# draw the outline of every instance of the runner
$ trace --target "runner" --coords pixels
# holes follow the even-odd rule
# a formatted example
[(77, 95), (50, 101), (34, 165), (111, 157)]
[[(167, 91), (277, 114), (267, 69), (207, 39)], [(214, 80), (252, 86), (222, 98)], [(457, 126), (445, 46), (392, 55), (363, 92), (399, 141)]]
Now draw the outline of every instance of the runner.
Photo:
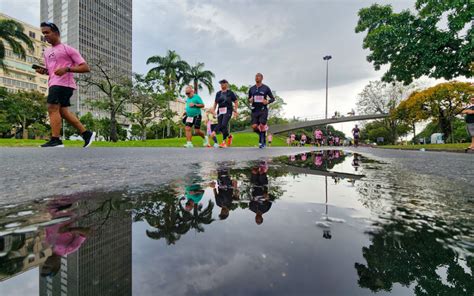
[(301, 146), (305, 146), (306, 142), (307, 142), (307, 138), (306, 134), (303, 133), (301, 136), (300, 144)]
[(291, 133), (290, 138), (290, 145), (293, 146), (295, 145), (296, 137), (297, 136), (293, 133)]
[(467, 149), (466, 147), (465, 152), (474, 152), (474, 97), (470, 97), (470, 106), (466, 107), (462, 112), (462, 114), (466, 114), (465, 119), (467, 127), (468, 132), (471, 137), (471, 144)]
[(360, 131), (357, 124), (356, 126), (355, 124), (355, 126), (352, 130), (353, 135), (354, 139), (354, 143), (355, 147), (358, 147), (359, 143), (359, 139)]
[(328, 144), (329, 146), (333, 146), (334, 142), (334, 138), (331, 131), (328, 130), (327, 134), (327, 138)]
[(270, 132), (267, 137), (268, 146), (271, 146), (272, 142), (273, 136)]
[(75, 89), (77, 88), (73, 73), (83, 73), (90, 72), (90, 68), (78, 51), (74, 48), (61, 43), (60, 33), (59, 29), (54, 23), (48, 22), (44, 22), (40, 24), (45, 40), (53, 46), (45, 49), (43, 54), (46, 67), (35, 67), (36, 72), (45, 75), (49, 75), (48, 84), (49, 89), (47, 101), (48, 105), (48, 111), (52, 134), (51, 139), (40, 147), (46, 148), (49, 147), (64, 147), (63, 143), (60, 138), (62, 119), (66, 120), (79, 131), (84, 141), (84, 148), (89, 147), (95, 139), (96, 133), (86, 129), (75, 115), (68, 110), (71, 105), (70, 100)]
[(320, 129), (316, 129), (314, 133), (315, 141), (315, 142), (318, 147), (322, 145), (323, 138), (323, 134), (321, 130)]
[[(263, 77), (262, 73), (257, 73), (255, 78), (256, 84), (249, 89), (248, 99), (251, 105), (252, 112), (251, 117), (251, 124), (252, 128), (259, 136), (259, 148), (264, 148), (266, 145), (266, 127), (268, 116), (268, 104), (274, 102), (275, 99), (270, 88), (262, 83)], [(270, 100), (266, 99), (270, 96)]]
[(334, 142), (335, 146), (339, 146), (340, 144), (340, 138), (336, 135), (334, 138)]
[(203, 138), (203, 146), (208, 146), (209, 144), (208, 137), (202, 132), (200, 128), (202, 119), (201, 110), (204, 106), (202, 99), (194, 92), (194, 88), (190, 85), (185, 88), (185, 93), (187, 97), (186, 104), (186, 110), (184, 115), (183, 122), (185, 125), (185, 130), (187, 142), (184, 146), (186, 148), (193, 148), (192, 139), (192, 128), (193, 126), (196, 134)]
[[(221, 87), (221, 91), (217, 92), (214, 104), (212, 108), (211, 107), (211, 112), (215, 113), (216, 108), (218, 108), (218, 123), (212, 133), (211, 137), (214, 142), (214, 147), (219, 147), (224, 148), (228, 147), (226, 140), (229, 135), (229, 122), (232, 117), (237, 118), (238, 103), (237, 96), (229, 89), (228, 81), (225, 79), (219, 81)], [(222, 133), (223, 137), (222, 143), (219, 146), (216, 135), (218, 133)]]
[[(206, 130), (207, 128), (206, 134), (208, 137), (211, 136), (213, 130), (216, 128), (217, 124), (217, 119), (213, 112), (212, 113), (211, 109), (208, 109), (206, 112)], [(208, 147), (212, 147), (210, 144), (206, 146)]]

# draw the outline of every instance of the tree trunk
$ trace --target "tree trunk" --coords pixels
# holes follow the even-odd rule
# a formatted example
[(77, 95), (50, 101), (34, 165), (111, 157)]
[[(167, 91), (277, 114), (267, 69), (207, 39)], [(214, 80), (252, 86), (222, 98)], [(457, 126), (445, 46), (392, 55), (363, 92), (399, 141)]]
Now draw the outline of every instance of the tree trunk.
[(142, 131), (142, 140), (145, 141), (146, 139), (146, 125), (144, 124), (141, 125)]
[(198, 81), (196, 80), (194, 80), (194, 89), (196, 94), (198, 94)]
[(24, 139), (28, 139), (28, 131), (26, 125), (26, 116), (23, 117), (22, 128), (23, 128), (22, 133), (22, 138)]
[(444, 135), (443, 134), (444, 138), (445, 143), (446, 143), (450, 140), (451, 130), (451, 120), (449, 120), (449, 118), (442, 116), (439, 119), (439, 127)]
[(110, 130), (110, 139), (112, 142), (116, 142), (118, 141), (117, 130), (117, 124), (115, 111), (111, 113)]
[(414, 135), (413, 138), (413, 143), (414, 145), (417, 144), (416, 137), (416, 130), (415, 123), (413, 123), (412, 126)]

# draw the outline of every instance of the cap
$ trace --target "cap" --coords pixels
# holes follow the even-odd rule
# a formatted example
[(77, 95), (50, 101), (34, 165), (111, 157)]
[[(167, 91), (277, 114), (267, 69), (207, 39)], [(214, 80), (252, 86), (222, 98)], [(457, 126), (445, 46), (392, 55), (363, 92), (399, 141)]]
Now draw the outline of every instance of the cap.
[(229, 82), (225, 79), (223, 79), (219, 81), (220, 84), (224, 83), (228, 83)]

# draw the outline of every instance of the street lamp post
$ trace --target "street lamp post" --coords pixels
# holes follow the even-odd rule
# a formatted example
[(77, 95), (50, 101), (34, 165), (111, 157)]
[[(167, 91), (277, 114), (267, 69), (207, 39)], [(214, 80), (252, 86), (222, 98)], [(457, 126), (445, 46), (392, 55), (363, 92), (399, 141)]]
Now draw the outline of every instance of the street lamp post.
[(323, 57), (323, 61), (324, 59), (327, 63), (326, 72), (326, 102), (325, 115), (325, 119), (329, 118), (328, 117), (328, 63), (331, 58), (332, 60), (332, 56), (328, 55), (327, 55)]

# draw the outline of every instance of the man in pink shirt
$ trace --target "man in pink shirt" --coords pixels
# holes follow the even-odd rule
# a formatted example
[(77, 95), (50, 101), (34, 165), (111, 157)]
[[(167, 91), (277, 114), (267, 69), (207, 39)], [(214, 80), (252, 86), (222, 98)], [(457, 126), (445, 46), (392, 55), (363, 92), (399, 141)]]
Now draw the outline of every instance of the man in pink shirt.
[(44, 50), (44, 57), (46, 68), (36, 68), (37, 72), (44, 75), (49, 75), (48, 85), (49, 89), (47, 102), (48, 104), (48, 111), (52, 132), (52, 136), (49, 142), (45, 143), (40, 147), (64, 147), (60, 137), (61, 123), (63, 118), (76, 128), (80, 133), (85, 142), (83, 147), (89, 147), (95, 138), (96, 133), (85, 129), (85, 128), (74, 114), (69, 111), (70, 99), (73, 95), (73, 91), (77, 88), (73, 73), (83, 73), (90, 72), (90, 68), (77, 50), (67, 45), (61, 43), (59, 28), (53, 23), (44, 21), (41, 25), (41, 29), (46, 41), (53, 46)]

